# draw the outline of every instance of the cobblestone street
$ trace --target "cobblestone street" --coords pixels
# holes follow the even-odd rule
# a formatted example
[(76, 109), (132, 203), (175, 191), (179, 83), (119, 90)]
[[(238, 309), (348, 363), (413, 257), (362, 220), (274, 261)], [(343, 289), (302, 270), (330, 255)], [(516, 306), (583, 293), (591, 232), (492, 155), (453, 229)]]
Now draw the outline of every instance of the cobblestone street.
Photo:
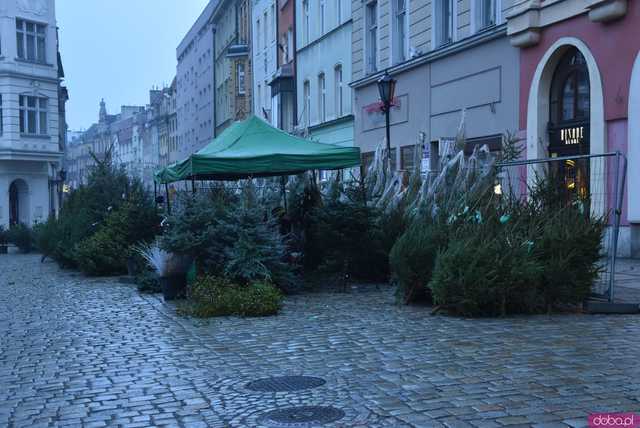
[[(640, 351), (640, 316), (564, 315), (474, 320), (430, 315), (429, 308), (396, 306), (390, 291), (356, 291), (346, 294), (306, 294), (288, 298), (281, 316), (259, 319), (225, 318), (201, 321), (178, 317), (173, 309), (154, 296), (141, 296), (134, 287), (109, 279), (88, 279), (70, 271), (61, 271), (51, 261), (41, 264), (38, 255), (0, 255), (0, 426), (23, 427), (50, 426), (172, 426), (255, 427), (267, 411), (292, 406), (333, 406), (345, 412), (345, 416), (327, 427), (414, 427), (585, 426), (590, 411), (640, 411)], [(323, 386), (294, 392), (265, 393), (248, 390), (246, 384), (260, 378), (289, 374), (315, 376), (327, 380)]]

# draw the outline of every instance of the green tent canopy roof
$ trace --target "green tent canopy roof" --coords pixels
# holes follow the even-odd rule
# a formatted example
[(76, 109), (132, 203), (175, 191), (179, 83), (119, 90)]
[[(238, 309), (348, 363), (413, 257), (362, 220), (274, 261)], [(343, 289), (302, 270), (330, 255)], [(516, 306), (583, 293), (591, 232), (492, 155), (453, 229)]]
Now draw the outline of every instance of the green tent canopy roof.
[(234, 180), (251, 177), (259, 177), (291, 175), (310, 170), (330, 170), (354, 167), (360, 165), (360, 149), (355, 147), (344, 147), (311, 141), (294, 136), (273, 127), (254, 115), (232, 125), (205, 147), (184, 160), (162, 169), (155, 174), (155, 182), (166, 183), (189, 179), (206, 180)]

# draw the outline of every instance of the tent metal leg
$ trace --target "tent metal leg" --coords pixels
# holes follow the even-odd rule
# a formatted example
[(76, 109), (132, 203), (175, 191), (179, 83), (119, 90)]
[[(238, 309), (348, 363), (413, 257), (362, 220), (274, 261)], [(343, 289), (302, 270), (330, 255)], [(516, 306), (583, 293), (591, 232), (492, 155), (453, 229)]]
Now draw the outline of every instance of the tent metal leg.
[(359, 182), (362, 194), (363, 202), (366, 206), (367, 202), (366, 194), (365, 181), (365, 169), (363, 165), (361, 163), (360, 168), (360, 173)]
[(281, 189), (283, 200), (285, 212), (285, 214), (288, 214), (287, 200), (286, 195), (286, 187), (285, 176), (281, 176)]
[(170, 216), (171, 212), (171, 206), (169, 196), (168, 184), (166, 182), (165, 184), (166, 202), (167, 210), (167, 212)]
[(154, 197), (153, 201), (154, 207), (154, 211), (157, 215), (157, 209), (158, 205), (157, 198), (157, 184), (154, 180)]

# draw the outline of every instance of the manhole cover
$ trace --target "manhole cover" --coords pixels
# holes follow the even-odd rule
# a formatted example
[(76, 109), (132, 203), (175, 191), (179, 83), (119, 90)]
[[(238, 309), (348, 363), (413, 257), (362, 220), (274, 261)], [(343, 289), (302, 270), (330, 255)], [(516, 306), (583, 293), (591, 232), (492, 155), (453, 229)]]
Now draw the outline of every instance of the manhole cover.
[(293, 407), (274, 410), (267, 413), (262, 417), (260, 423), (275, 428), (304, 428), (334, 422), (344, 417), (345, 413), (341, 410), (333, 407), (313, 406), (304, 406), (300, 407)]
[(245, 386), (251, 390), (261, 392), (283, 392), (296, 391), (318, 387), (326, 383), (324, 379), (306, 376), (282, 376), (260, 379), (249, 383)]

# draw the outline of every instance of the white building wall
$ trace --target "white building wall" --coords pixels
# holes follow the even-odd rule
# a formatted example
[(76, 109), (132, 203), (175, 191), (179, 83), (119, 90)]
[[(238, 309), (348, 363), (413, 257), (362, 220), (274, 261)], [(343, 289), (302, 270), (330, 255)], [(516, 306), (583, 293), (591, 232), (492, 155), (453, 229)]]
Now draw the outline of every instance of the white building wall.
[[(310, 87), (310, 126), (314, 126), (352, 114), (352, 93), (349, 83), (351, 79), (352, 69), (351, 45), (352, 39), (351, 2), (345, 1), (341, 2), (342, 8), (340, 15), (342, 19), (339, 23), (336, 7), (337, 2), (325, 1), (325, 32), (321, 31), (320, 18), (320, 1), (309, 1), (309, 8), (310, 24), (308, 41), (305, 36), (303, 9), (303, 0), (296, 0), (296, 38), (297, 54), (296, 58), (297, 66), (296, 76), (297, 82), (297, 109), (301, 127), (305, 126), (304, 82), (308, 80)], [(336, 111), (336, 100), (337, 94), (335, 70), (338, 65), (342, 67), (342, 115)], [(326, 97), (325, 117), (323, 122), (320, 113), (319, 93), (319, 76), (324, 72)], [(345, 47), (339, 50), (335, 47)]]
[(253, 76), (254, 110), (257, 116), (264, 118), (263, 109), (267, 112), (272, 125), (277, 126), (277, 101), (271, 97), (271, 88), (269, 84), (277, 70), (277, 34), (276, 17), (277, 11), (276, 0), (258, 0), (253, 4), (252, 11), (252, 41), (253, 45), (252, 52)]
[[(54, 0), (44, 0), (36, 2), (28, 2), (21, 0), (1, 0), (0, 5), (0, 92), (2, 98), (2, 117), (3, 131), (0, 137), (0, 225), (7, 226), (9, 222), (9, 187), (14, 180), (21, 179), (26, 183), (26, 192), (18, 199), (24, 202), (20, 208), (20, 221), (29, 224), (46, 219), (50, 211), (49, 184), (49, 174), (55, 174), (59, 167), (62, 155), (59, 145), (58, 118), (58, 92), (57, 37)], [(16, 27), (16, 18), (45, 25), (45, 63), (39, 63), (18, 59)], [(19, 119), (19, 95), (47, 98), (47, 131), (45, 135), (33, 135), (21, 134)]]

